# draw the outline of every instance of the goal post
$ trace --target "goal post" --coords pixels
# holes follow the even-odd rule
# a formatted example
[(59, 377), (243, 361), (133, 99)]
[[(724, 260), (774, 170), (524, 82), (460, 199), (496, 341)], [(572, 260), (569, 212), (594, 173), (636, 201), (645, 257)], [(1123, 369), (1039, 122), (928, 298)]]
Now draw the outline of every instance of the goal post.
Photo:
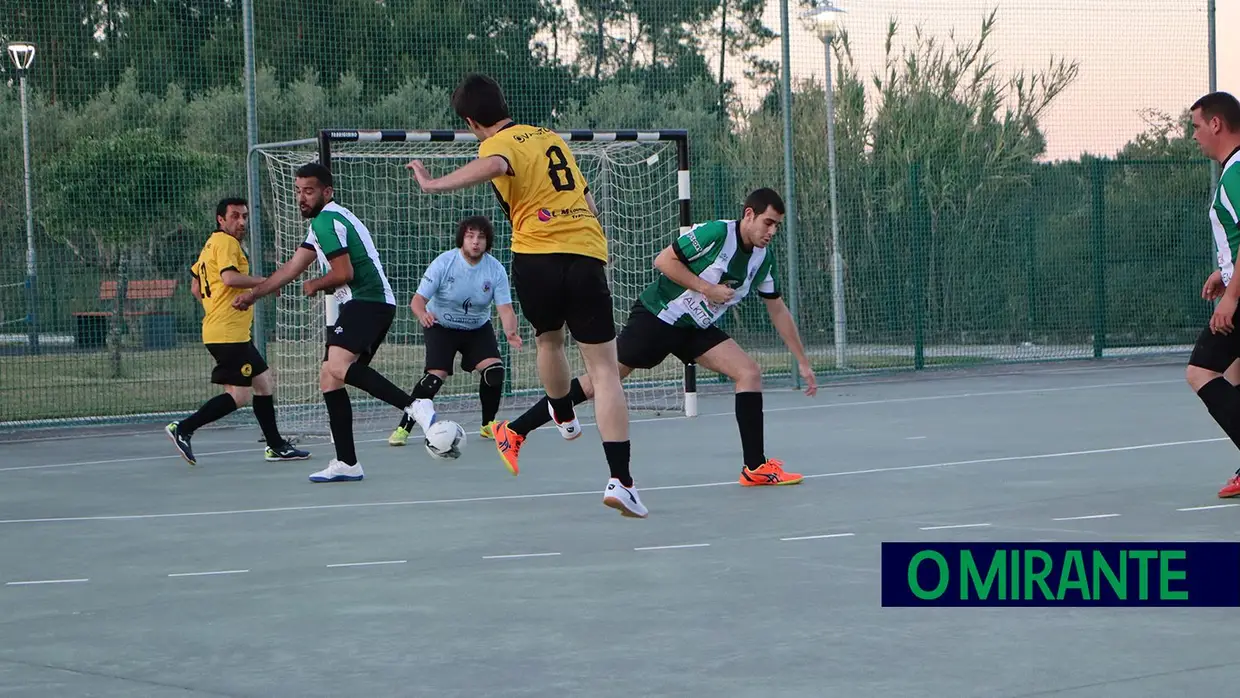
[[(510, 262), (511, 227), (491, 188), (484, 185), (440, 194), (424, 194), (404, 165), (418, 158), (436, 175), (455, 169), (477, 157), (478, 139), (469, 131), (435, 130), (322, 129), (316, 138), (254, 146), (254, 164), (265, 171), (266, 228), (280, 262), (287, 259), (306, 238), (307, 222), (301, 218), (293, 190), (294, 173), (300, 166), (317, 160), (333, 173), (335, 201), (353, 211), (370, 231), (399, 306), (397, 317), (372, 365), (403, 389), (410, 390), (425, 369), (421, 326), (406, 308), (426, 267), (439, 253), (453, 248), (457, 223), (468, 215), (486, 215), (496, 227), (493, 253), (506, 268)], [(641, 291), (658, 276), (652, 259), (691, 225), (689, 153), (685, 130), (565, 130), (556, 132), (569, 144), (594, 197), (609, 246), (608, 276), (612, 286), (614, 319), (619, 329)], [(334, 321), (336, 310), (332, 296), (305, 297), (291, 287), (276, 299), (274, 335), (266, 342), (267, 358), (277, 374), (277, 400), (282, 430), (304, 436), (329, 434), (317, 382), (325, 327)], [(637, 371), (624, 382), (630, 410), (697, 416), (696, 366), (671, 357), (656, 369)], [(500, 336), (501, 357), (507, 370), (500, 417), (513, 416), (542, 394), (532, 333), (522, 319), (523, 348), (514, 352)], [(436, 398), (436, 408), (467, 424), (479, 421), (477, 376), (463, 373), (458, 364)], [(400, 418), (396, 411), (359, 391), (351, 390), (357, 432), (392, 429)], [(569, 338), (570, 367), (576, 376), (585, 369)]]

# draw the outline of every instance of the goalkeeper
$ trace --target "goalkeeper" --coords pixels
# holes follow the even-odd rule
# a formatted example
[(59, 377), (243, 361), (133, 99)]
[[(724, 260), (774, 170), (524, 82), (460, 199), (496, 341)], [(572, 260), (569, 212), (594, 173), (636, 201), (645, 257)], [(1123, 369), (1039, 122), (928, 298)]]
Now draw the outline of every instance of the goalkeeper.
[[(482, 412), (481, 437), (493, 439), (493, 423), (499, 408), (505, 375), (495, 332), (490, 319), (492, 302), (496, 307), (509, 345), (518, 351), (522, 345), (505, 267), (490, 253), (494, 239), (493, 227), (485, 216), (471, 216), (459, 222), (455, 240), (456, 248), (440, 254), (428, 267), (409, 306), (424, 328), (425, 372), (412, 391), (413, 399), (432, 399), (452, 372), (454, 357), (460, 353), (462, 371), (479, 373), (479, 395)], [(414, 421), (407, 413), (387, 441), (392, 446), (406, 446)]]
[[(744, 486), (794, 485), (803, 481), (802, 474), (785, 472), (780, 461), (767, 458), (765, 451), (760, 367), (716, 323), (730, 307), (740, 303), (753, 288), (765, 301), (772, 324), (797, 360), (800, 374), (807, 384), (806, 395), (813, 396), (817, 391), (815, 376), (792, 316), (779, 294), (773, 256), (767, 250), (786, 209), (780, 195), (766, 187), (748, 194), (739, 220), (720, 220), (701, 224), (684, 233), (656, 257), (655, 265), (662, 275), (642, 292), (616, 342), (622, 378), (638, 368), (649, 369), (660, 365), (669, 354), (730, 377), (735, 384), (735, 410), (744, 461), (738, 481)], [(523, 440), (534, 430), (552, 420), (552, 412), (545, 397), (515, 420), (497, 423), (495, 439), (507, 439), (516, 445), (506, 455), (516, 461)], [(571, 381), (570, 396), (575, 406), (593, 397), (593, 388), (588, 375)], [(562, 436), (568, 440), (580, 435), (560, 429)]]

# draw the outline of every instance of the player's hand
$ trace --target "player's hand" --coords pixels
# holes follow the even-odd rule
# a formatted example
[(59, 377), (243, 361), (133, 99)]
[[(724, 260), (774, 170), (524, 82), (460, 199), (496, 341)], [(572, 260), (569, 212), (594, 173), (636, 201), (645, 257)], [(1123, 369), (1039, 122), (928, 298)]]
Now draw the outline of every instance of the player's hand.
[(731, 300), (735, 294), (734, 290), (722, 284), (713, 284), (702, 294), (711, 302), (717, 304), (724, 304)]
[(424, 328), (428, 328), (435, 324), (436, 320), (435, 316), (428, 310), (418, 317), (421, 324)]
[(235, 298), (232, 304), (235, 309), (242, 310), (246, 310), (253, 305), (256, 299), (251, 291), (246, 291)]
[(1237, 307), (1237, 299), (1224, 296), (1219, 301), (1213, 314), (1210, 320), (1210, 328), (1213, 333), (1227, 335), (1231, 333), (1234, 329), (1233, 320)]
[(817, 391), (817, 386), (815, 374), (812, 365), (807, 362), (798, 362), (799, 374), (806, 384), (805, 395), (812, 397), (816, 395)]
[(1221, 270), (1217, 270), (1208, 277), (1203, 287), (1201, 294), (1203, 299), (1210, 301), (1216, 300), (1223, 295), (1225, 291), (1225, 287), (1222, 281)]
[(412, 160), (406, 166), (407, 169), (411, 170), (415, 179), (424, 192), (428, 192), (427, 185), (433, 178), (420, 160)]
[(318, 290), (311, 280), (303, 283), (302, 287), (302, 291), (303, 295), (307, 297), (311, 297), (315, 295)]
[(512, 332), (505, 332), (506, 338), (510, 346), (515, 350), (520, 350), (523, 344), (523, 341), (518, 331), (514, 331)]

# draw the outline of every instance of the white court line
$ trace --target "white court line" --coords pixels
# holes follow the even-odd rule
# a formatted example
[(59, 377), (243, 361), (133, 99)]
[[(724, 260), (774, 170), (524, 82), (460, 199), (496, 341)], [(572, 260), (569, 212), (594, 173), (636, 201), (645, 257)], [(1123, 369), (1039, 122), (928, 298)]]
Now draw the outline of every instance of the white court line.
[(519, 554), (499, 555), (483, 556), (483, 559), (513, 559), (524, 558), (543, 557), (560, 556), (561, 552), (547, 552), (545, 553), (535, 553)]
[(649, 551), (660, 550), (681, 549), (692, 548), (709, 547), (710, 543), (699, 543), (697, 544), (687, 544), (675, 545), (657, 546), (637, 547), (633, 549), (636, 551)]
[(842, 533), (826, 534), (792, 537), (780, 538), (781, 541), (797, 541), (836, 538), (854, 536), (856, 533)]
[(938, 525), (938, 526), (921, 527), (920, 530), (925, 531), (968, 528), (987, 527), (993, 525), (989, 523), (974, 523), (972, 524)]
[(77, 583), (82, 583), (89, 582), (89, 578), (81, 578), (79, 579), (69, 579), (47, 580), (8, 582), (7, 581), (6, 586), (16, 586), (37, 585), (54, 584)]
[(358, 567), (384, 565), (406, 564), (408, 560), (387, 560), (385, 561), (378, 561), (362, 562), (329, 564), (325, 566), (328, 568), (339, 568)]
[(1234, 503), (1228, 503), (1226, 504), (1219, 504), (1194, 507), (1180, 508), (1176, 510), (1180, 512), (1185, 512), (1231, 508), (1240, 506), (1240, 504)]
[(1121, 516), (1119, 514), (1109, 513), (1104, 514), (1100, 514), (1065, 517), (1053, 518), (1052, 521), (1064, 521), (1087, 520), (1112, 518)]
[[(1181, 383), (1183, 380), (1158, 380), (1041, 388), (947, 394), (833, 403), (824, 403), (796, 406), (763, 408), (765, 413), (784, 412), (931, 401), (1074, 391)], [(156, 456), (146, 456), (11, 467), (0, 468), (0, 472), (26, 471), (159, 460), (178, 460), (182, 457), (176, 453)], [(631, 423), (674, 421), (689, 419), (683, 415), (630, 419)], [(253, 453), (253, 448), (196, 453), (196, 457)], [(698, 418), (713, 417), (735, 417), (734, 411), (698, 414)], [(373, 439), (358, 439), (356, 443), (386, 443), (386, 437)], [(593, 422), (582, 422), (583, 426), (594, 426)]]
[(175, 573), (166, 575), (171, 578), (188, 577), (208, 576), (227, 575), (249, 573), (251, 571), (247, 569), (245, 570), (227, 570), (202, 572), (180, 573)]
[(906, 437), (905, 440), (923, 440), (929, 438), (925, 436), (912, 436), (910, 437)]
[[(137, 520), (179, 518), (347, 509), (524, 500), (579, 496), (597, 496), (596, 490), (590, 490), (441, 499), (365, 502), (228, 510), (146, 514), (85, 516), (0, 520), (0, 525), (12, 524)], [(823, 473), (805, 475), (805, 479), (838, 477), (911, 471), (952, 467), (1062, 458), (1089, 455), (1136, 451), (1226, 441), (1227, 437), (1177, 441), (1063, 452), (1001, 457)], [(659, 486), (642, 488), (643, 492), (677, 490), (729, 486), (738, 486), (735, 478), (725, 481)]]

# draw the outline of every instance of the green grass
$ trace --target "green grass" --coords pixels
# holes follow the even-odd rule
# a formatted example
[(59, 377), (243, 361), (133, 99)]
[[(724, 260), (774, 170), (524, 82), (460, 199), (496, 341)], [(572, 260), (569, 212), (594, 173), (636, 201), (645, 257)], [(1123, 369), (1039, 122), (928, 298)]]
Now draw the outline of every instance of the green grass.
[[(122, 352), (120, 376), (114, 376), (109, 351), (4, 357), (0, 362), (0, 422), (121, 416), (171, 412), (191, 412), (220, 390), (208, 381), (214, 361), (201, 345), (186, 343), (172, 350)], [(318, 403), (318, 376), (323, 349), (319, 342), (268, 344), (267, 359), (277, 371), (277, 401)], [(381, 349), (373, 366), (400, 386), (409, 388), (422, 370), (424, 349), (418, 345), (386, 345)], [(535, 390), (540, 386), (534, 365), (534, 348), (531, 341), (509, 363), (509, 385), (513, 391)], [(912, 358), (900, 356), (851, 356), (849, 370), (912, 369)], [(787, 374), (795, 368), (790, 355), (783, 350), (765, 349), (751, 352), (766, 374)], [(679, 361), (671, 358), (656, 370), (636, 372), (629, 381), (651, 380), (678, 382), (684, 373)], [(476, 389), (476, 378), (462, 374), (458, 371), (446, 384), (442, 394), (471, 393)], [(811, 352), (816, 373), (825, 374), (836, 370), (829, 347)], [(926, 365), (964, 365), (984, 362), (974, 357), (948, 356), (927, 358)], [(699, 368), (699, 383), (718, 381), (717, 375)], [(579, 357), (570, 350), (570, 363), (575, 373), (584, 371)]]

